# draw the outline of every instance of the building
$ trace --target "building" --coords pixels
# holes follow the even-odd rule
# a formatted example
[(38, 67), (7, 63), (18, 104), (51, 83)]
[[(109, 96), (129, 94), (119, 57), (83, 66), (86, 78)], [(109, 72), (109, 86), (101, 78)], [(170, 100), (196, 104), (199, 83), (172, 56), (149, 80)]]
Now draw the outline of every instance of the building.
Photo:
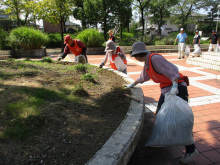
[[(57, 25), (50, 24), (49, 22), (43, 21), (44, 32), (51, 33), (61, 32), (60, 29), (61, 28)], [(67, 32), (71, 30), (72, 29), (76, 29), (74, 30), (78, 31), (80, 27), (80, 25), (75, 23), (71, 21), (70, 22), (70, 17), (65, 23), (65, 28), (67, 29), (65, 29)]]

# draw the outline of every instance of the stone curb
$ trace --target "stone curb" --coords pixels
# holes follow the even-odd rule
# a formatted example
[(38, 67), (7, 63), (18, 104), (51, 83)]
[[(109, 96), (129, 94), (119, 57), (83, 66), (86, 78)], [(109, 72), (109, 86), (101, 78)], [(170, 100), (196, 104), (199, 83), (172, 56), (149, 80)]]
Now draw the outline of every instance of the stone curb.
[[(131, 100), (130, 106), (128, 111), (124, 119), (113, 134), (111, 136), (102, 147), (86, 164), (87, 165), (127, 165), (128, 162), (139, 140), (142, 130), (144, 122), (144, 112), (145, 108), (144, 103), (144, 96), (142, 90), (139, 85), (138, 85), (133, 88), (131, 88), (132, 97), (134, 97), (140, 100), (140, 103), (137, 102), (133, 100)], [(123, 73), (106, 67), (103, 68), (110, 70), (123, 77), (123, 79), (129, 83), (131, 83), (134, 81), (130, 77)]]

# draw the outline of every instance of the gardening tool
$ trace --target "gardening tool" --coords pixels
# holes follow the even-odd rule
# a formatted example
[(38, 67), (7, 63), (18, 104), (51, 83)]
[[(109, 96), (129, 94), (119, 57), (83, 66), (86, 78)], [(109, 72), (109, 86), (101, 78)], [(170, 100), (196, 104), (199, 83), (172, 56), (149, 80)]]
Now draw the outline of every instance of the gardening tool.
[(130, 98), (135, 101), (140, 103), (141, 101), (138, 99), (134, 97), (127, 94), (124, 95), (129, 98)]

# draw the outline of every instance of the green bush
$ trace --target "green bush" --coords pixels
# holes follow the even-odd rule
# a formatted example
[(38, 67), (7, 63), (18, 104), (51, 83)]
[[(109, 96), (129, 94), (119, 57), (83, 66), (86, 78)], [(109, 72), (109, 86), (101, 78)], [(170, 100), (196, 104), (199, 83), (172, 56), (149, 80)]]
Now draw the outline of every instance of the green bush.
[(49, 38), (47, 43), (46, 46), (48, 48), (60, 48), (61, 46), (61, 34), (59, 33), (51, 33), (47, 34)]
[(40, 61), (42, 62), (53, 63), (53, 60), (49, 57), (45, 57)]
[(152, 36), (146, 36), (143, 38), (143, 42), (147, 45), (154, 45), (154, 40)]
[[(61, 48), (62, 45), (60, 45), (65, 43), (62, 43), (61, 37), (61, 33), (47, 33), (48, 37), (49, 37), (48, 41), (46, 45), (47, 48)], [(68, 35), (70, 35), (72, 39), (75, 39), (77, 32), (73, 33), (64, 33), (63, 36)]]
[(102, 34), (97, 31), (99, 30), (91, 29), (86, 29), (82, 31), (77, 35), (77, 37), (76, 38), (80, 40), (88, 47), (101, 47), (104, 41), (104, 38)]
[(43, 47), (41, 46), (45, 46), (48, 40), (48, 36), (44, 33), (41, 31), (37, 30), (33, 28), (27, 27), (19, 27), (14, 29), (10, 32), (9, 39), (11, 46), (14, 46), (19, 49), (38, 49)]
[(9, 49), (11, 48), (7, 45), (9, 44), (8, 37), (8, 33), (1, 28), (0, 29), (0, 49), (3, 50)]
[(123, 39), (122, 37), (122, 40), (119, 41), (119, 45), (122, 46), (129, 46), (133, 45), (134, 41), (135, 43), (135, 38), (134, 33), (123, 32), (122, 35)]
[(76, 66), (75, 64), (75, 69), (80, 72), (85, 73), (87, 72), (88, 66), (85, 64), (77, 64)]
[(87, 81), (94, 82), (94, 80), (96, 76), (89, 73), (85, 73), (87, 74), (83, 74), (81, 77), (82, 79)]

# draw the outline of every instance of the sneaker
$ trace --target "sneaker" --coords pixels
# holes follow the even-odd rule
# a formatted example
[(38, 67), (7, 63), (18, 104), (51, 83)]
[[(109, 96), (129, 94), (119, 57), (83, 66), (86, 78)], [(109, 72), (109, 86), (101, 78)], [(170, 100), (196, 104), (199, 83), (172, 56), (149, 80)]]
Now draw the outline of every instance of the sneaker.
[(181, 57), (178, 57), (178, 59), (181, 59)]
[(183, 60), (185, 56), (182, 56)]
[(185, 164), (186, 164), (192, 161), (199, 153), (197, 149), (194, 149), (196, 150), (192, 153), (185, 153), (183, 157), (179, 160), (180, 163)]

